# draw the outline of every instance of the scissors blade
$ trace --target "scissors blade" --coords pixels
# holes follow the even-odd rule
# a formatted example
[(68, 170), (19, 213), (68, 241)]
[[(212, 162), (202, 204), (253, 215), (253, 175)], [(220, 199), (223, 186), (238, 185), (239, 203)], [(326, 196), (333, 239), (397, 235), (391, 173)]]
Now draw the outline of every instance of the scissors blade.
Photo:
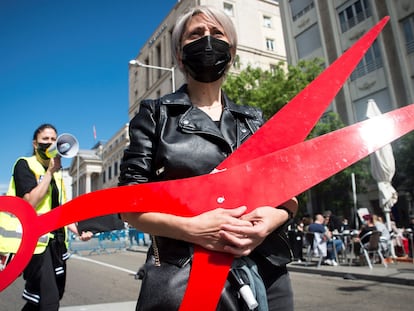
[(270, 119), (251, 137), (237, 149), (218, 166), (218, 169), (227, 168), (280, 149), (302, 141), (306, 138), (321, 116), (326, 110), (347, 79), (353, 71), (366, 52), (370, 47), (390, 18), (387, 16), (382, 19), (326, 69), (287, 104), (283, 107)]

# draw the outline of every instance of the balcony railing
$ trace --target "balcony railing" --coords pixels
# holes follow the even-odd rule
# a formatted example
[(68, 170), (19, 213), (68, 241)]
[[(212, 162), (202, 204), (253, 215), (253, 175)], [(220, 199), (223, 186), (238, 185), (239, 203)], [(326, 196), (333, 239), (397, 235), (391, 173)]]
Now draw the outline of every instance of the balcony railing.
[(292, 16), (293, 21), (295, 21), (302, 16), (312, 9), (314, 8), (314, 2), (312, 1), (311, 3), (300, 11), (296, 13), (296, 14)]
[(358, 65), (358, 66), (353, 72), (350, 77), (351, 81), (353, 81), (363, 76), (367, 75), (367, 74), (376, 70), (383, 67), (382, 60), (378, 58), (371, 62), (364, 65)]
[(407, 42), (406, 46), (407, 48), (407, 53), (409, 54), (414, 53), (414, 40)]
[(349, 19), (342, 23), (341, 24), (341, 29), (343, 33), (347, 31), (356, 25), (360, 23), (365, 20), (372, 15), (371, 10), (369, 9), (366, 10), (361, 12)]

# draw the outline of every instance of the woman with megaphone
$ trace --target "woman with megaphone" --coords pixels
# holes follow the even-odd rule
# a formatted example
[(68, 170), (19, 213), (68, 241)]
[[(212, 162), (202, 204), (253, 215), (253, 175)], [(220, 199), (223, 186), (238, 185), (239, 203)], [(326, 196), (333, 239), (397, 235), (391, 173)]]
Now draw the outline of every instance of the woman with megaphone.
[[(32, 143), (33, 147), (33, 156), (18, 158), (15, 164), (7, 195), (18, 196), (29, 202), (36, 211), (39, 216), (66, 202), (65, 189), (61, 169), (61, 156), (65, 156), (59, 150), (59, 141), (56, 128), (50, 124), (42, 124), (35, 130)], [(69, 256), (67, 249), (67, 229), (78, 235), (80, 240), (87, 241), (92, 237), (92, 232), (83, 232), (79, 234), (75, 223), (63, 228), (58, 229), (39, 238), (33, 256), (22, 274), (26, 283), (22, 296), (27, 302), (22, 310), (59, 310), (59, 300), (63, 297), (66, 279), (66, 260)], [(6, 226), (3, 231), (7, 233), (7, 237), (0, 247), (0, 253), (16, 253), (21, 241), (22, 230), (16, 217), (9, 215), (8, 221), (0, 220), (0, 228)], [(61, 140), (60, 145), (64, 144), (65, 153), (72, 147), (67, 144), (78, 145), (76, 139), (72, 141)], [(57, 152), (52, 151), (57, 148)]]

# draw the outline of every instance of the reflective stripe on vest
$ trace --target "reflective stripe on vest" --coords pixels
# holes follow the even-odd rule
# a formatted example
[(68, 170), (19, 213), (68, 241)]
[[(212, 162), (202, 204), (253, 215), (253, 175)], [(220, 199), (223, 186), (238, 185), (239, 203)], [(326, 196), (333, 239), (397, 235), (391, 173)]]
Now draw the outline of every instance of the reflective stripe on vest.
[[(22, 232), (21, 224), (17, 217), (7, 212), (0, 212), (0, 252), (7, 253), (16, 253), (21, 242)], [(30, 157), (25, 157), (19, 158), (16, 162), (20, 159), (26, 160), (38, 183), (41, 181), (45, 173), (45, 169), (43, 167), (37, 160), (35, 156)], [(39, 216), (51, 210), (52, 199), (51, 198), (52, 188), (50, 185), (49, 188), (48, 193), (36, 207), (36, 211)], [(54, 235), (50, 233), (42, 236), (39, 239), (34, 253), (37, 254), (44, 252), (50, 238)], [(63, 204), (66, 200), (64, 188), (62, 182), (62, 176), (61, 172), (54, 173), (54, 178)], [(12, 176), (7, 194), (8, 195), (16, 196), (16, 192), (14, 180)], [(65, 229), (65, 239), (67, 244), (67, 239), (66, 228)]]
[[(12, 214), (5, 212), (0, 212), (0, 253), (16, 253), (18, 249), (21, 242), (23, 232), (21, 225), (17, 217)], [(35, 250), (35, 253), (41, 253), (44, 249), (45, 245), (47, 245), (51, 234), (46, 234), (41, 236), (38, 240), (38, 245), (39, 249)]]

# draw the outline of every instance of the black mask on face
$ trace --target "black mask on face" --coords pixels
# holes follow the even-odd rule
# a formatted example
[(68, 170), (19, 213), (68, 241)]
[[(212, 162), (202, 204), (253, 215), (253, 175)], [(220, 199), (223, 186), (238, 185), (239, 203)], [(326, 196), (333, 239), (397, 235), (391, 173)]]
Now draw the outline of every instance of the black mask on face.
[(227, 42), (215, 38), (211, 36), (204, 36), (202, 38), (187, 44), (183, 48), (182, 61), (186, 70), (188, 71), (192, 78), (197, 81), (207, 83), (216, 81), (224, 75), (227, 65), (231, 59), (230, 50), (230, 46)]
[(46, 155), (46, 151), (51, 145), (51, 143), (38, 143), (37, 150), (38, 153), (41, 158), (45, 160), (47, 160), (50, 158)]

